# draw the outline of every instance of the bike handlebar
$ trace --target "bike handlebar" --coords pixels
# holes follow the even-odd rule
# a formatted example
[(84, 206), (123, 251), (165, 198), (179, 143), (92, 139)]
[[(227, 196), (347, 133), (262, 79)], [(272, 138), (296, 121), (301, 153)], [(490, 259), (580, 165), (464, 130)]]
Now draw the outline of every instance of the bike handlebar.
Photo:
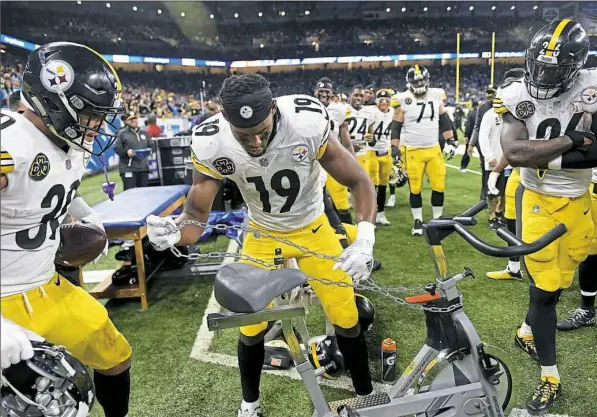
[(567, 227), (563, 224), (559, 224), (541, 237), (530, 243), (526, 243), (510, 232), (505, 228), (501, 228), (497, 230), (497, 236), (512, 246), (502, 247), (489, 244), (483, 241), (467, 229), (465, 226), (476, 225), (477, 222), (474, 216), (484, 209), (487, 205), (485, 201), (481, 201), (461, 214), (450, 219), (434, 219), (424, 226), (429, 228), (450, 229), (457, 232), (464, 240), (480, 252), (486, 255), (494, 257), (511, 257), (527, 255), (538, 251), (544, 248), (567, 232)]

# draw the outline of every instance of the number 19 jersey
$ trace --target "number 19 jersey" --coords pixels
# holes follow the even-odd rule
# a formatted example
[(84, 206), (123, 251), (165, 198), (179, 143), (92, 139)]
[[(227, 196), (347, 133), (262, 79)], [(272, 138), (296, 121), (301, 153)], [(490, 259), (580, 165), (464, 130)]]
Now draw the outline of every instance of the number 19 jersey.
[(67, 153), (61, 150), (21, 114), (3, 110), (1, 120), (1, 144), (2, 172), (7, 176), (8, 186), (1, 192), (0, 253), (1, 295), (5, 296), (28, 291), (41, 285), (50, 279), (55, 272), (54, 259), (60, 243), (59, 227), (80, 184), (86, 161), (86, 152), (70, 147)]
[[(330, 127), (330, 118), (324, 106), (315, 98), (304, 95), (292, 95), (276, 98), (278, 110), (275, 135), (270, 141), (264, 154), (259, 157), (251, 157), (233, 136), (229, 124), (221, 113), (210, 118), (194, 130), (191, 145), (193, 163), (196, 169), (206, 175), (216, 179), (228, 178), (236, 183), (248, 207), (250, 219), (259, 225), (273, 231), (286, 232), (302, 228), (324, 213), (322, 187), (320, 181), (323, 171), (318, 161), (326, 150)], [(205, 134), (201, 134), (202, 126), (209, 125), (217, 127), (209, 129), (216, 138), (217, 150), (216, 155), (208, 159), (201, 159), (199, 141), (205, 140)]]
[[(539, 100), (530, 96), (522, 79), (507, 84), (498, 89), (493, 107), (496, 113), (501, 114), (508, 112), (526, 125), (529, 140), (547, 140), (561, 136), (568, 130), (589, 131), (591, 126), (592, 116), (597, 110), (597, 70), (580, 70), (578, 77), (570, 89), (554, 98)], [(559, 170), (540, 170), (532, 168), (521, 168), (521, 181), (525, 188), (547, 195), (574, 198), (580, 197), (586, 192), (591, 180), (591, 169)]]

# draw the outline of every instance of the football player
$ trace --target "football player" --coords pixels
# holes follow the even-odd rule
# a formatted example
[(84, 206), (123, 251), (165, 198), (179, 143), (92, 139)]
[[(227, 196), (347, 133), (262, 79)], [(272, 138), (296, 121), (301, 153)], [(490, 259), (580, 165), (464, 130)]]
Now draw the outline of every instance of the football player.
[(374, 184), (377, 188), (377, 209), (376, 224), (389, 225), (392, 223), (387, 220), (384, 210), (386, 197), (386, 190), (391, 172), (393, 163), (390, 152), (391, 144), (391, 127), (394, 110), (390, 105), (391, 98), (393, 94), (392, 90), (382, 89), (376, 93), (376, 102), (377, 108), (375, 114), (374, 122), (372, 123), (366, 136), (367, 144), (369, 174)]
[(376, 104), (376, 94), (375, 85), (373, 84), (368, 84), (365, 88), (364, 97), (364, 101), (363, 105), (366, 106), (372, 106)]
[[(346, 120), (350, 115), (350, 109), (348, 105), (336, 102), (330, 102), (329, 98), (333, 90), (333, 84), (329, 78), (323, 77), (316, 83), (315, 95), (326, 108), (332, 122), (332, 129), (337, 136), (350, 153), (354, 155), (353, 145), (348, 130), (348, 124)], [(325, 186), (342, 222), (348, 224), (352, 224), (352, 219), (350, 211), (349, 196), (348, 189), (339, 183), (331, 175), (326, 175)]]
[[(173, 246), (195, 243), (201, 235), (202, 227), (187, 225), (179, 230), (177, 225), (188, 219), (206, 222), (221, 180), (226, 177), (236, 181), (249, 208), (250, 227), (267, 232), (328, 256), (339, 257), (338, 263), (303, 253), (296, 247), (248, 234), (243, 243), (242, 254), (274, 265), (275, 248), (281, 248), (283, 258), (296, 258), (299, 268), (308, 275), (326, 278), (343, 284), (339, 286), (327, 285), (315, 280), (310, 281), (311, 288), (315, 291), (336, 331), (338, 345), (345, 358), (357, 395), (369, 395), (372, 391), (366, 342), (358, 323), (358, 314), (351, 282), (369, 278), (373, 262), (372, 251), (374, 242), (375, 198), (373, 185), (368, 175), (349, 152), (340, 144), (331, 128), (326, 108), (316, 98), (303, 95), (285, 96), (273, 99), (268, 80), (257, 74), (233, 75), (224, 81), (220, 93), (223, 110), (193, 130), (192, 157), (196, 172), (183, 214), (176, 219), (151, 216), (147, 219), (149, 240), (161, 251)], [(243, 397), (238, 416), (257, 417), (264, 415), (259, 403), (259, 384), (264, 355), (264, 336), (268, 323), (242, 327), (238, 345), (238, 356)], [(324, 212), (324, 203), (320, 178), (322, 167), (341, 184), (350, 188), (354, 197), (358, 231), (355, 240), (344, 251)]]
[(364, 106), (365, 95), (365, 91), (362, 85), (357, 85), (353, 87), (350, 99), (349, 116), (346, 120), (348, 126), (350, 138), (353, 142), (353, 146), (356, 158), (366, 172), (368, 172), (367, 157), (367, 141), (365, 137), (369, 129), (375, 118), (375, 106)]
[(506, 160), (513, 166), (521, 168), (521, 180), (524, 190), (521, 207), (522, 239), (531, 242), (561, 222), (567, 227), (567, 233), (549, 246), (524, 258), (530, 281), (530, 303), (527, 316), (515, 337), (515, 343), (541, 364), (541, 378), (538, 386), (525, 405), (531, 414), (542, 414), (550, 409), (561, 388), (560, 376), (556, 364), (556, 306), (560, 293), (571, 285), (576, 268), (587, 258), (594, 233), (594, 227), (591, 215), (591, 200), (588, 191), (591, 180), (591, 165), (586, 159), (593, 156), (596, 125), (592, 117), (597, 110), (597, 70), (582, 70), (589, 52), (589, 39), (581, 25), (569, 19), (561, 19), (546, 25), (535, 34), (525, 53), (525, 78), (500, 89), (498, 98), (503, 105), (501, 109), (503, 122), (501, 141)]
[(391, 133), (392, 141), (392, 158), (402, 158), (402, 163), (408, 175), (410, 190), (410, 205), (414, 220), (414, 226), (411, 231), (412, 236), (422, 236), (422, 202), (421, 193), (424, 173), (428, 177), (432, 190), (431, 202), (433, 214), (433, 218), (439, 218), (443, 214), (446, 168), (438, 140), (440, 131), (446, 140), (446, 145), (444, 152), (449, 155), (453, 155), (457, 147), (457, 143), (453, 136), (451, 122), (442, 102), (446, 97), (443, 89), (429, 87), (429, 73), (425, 67), (418, 65), (414, 65), (407, 71), (406, 78), (408, 90), (392, 97), (392, 105), (395, 109), (394, 113)]
[(561, 331), (571, 331), (583, 327), (594, 326), (596, 322), (595, 311), (595, 301), (597, 294), (597, 170), (595, 167), (592, 172), (592, 180), (589, 191), (591, 197), (592, 207), (591, 211), (592, 217), (596, 230), (590, 248), (589, 255), (584, 261), (580, 263), (578, 272), (579, 284), (581, 292), (581, 305), (571, 313), (570, 317), (557, 323), (557, 329)]
[(125, 417), (128, 412), (130, 381), (131, 347), (109, 318), (106, 308), (80, 287), (75, 286), (55, 272), (54, 259), (60, 243), (59, 227), (66, 215), (104, 228), (100, 218), (77, 193), (84, 172), (88, 151), (100, 156), (110, 146), (114, 139), (98, 151), (93, 149), (94, 139), (111, 119), (124, 111), (120, 103), (121, 83), (114, 69), (100, 54), (85, 46), (66, 42), (44, 44), (30, 54), (23, 77), (22, 103), (27, 108), (23, 114), (4, 110), (1, 117), (2, 159), (0, 183), (2, 202), (1, 225), (1, 363), (3, 369), (33, 356), (31, 340), (45, 339), (52, 344), (65, 346), (78, 360), (95, 369), (94, 378), (97, 398), (107, 417)]

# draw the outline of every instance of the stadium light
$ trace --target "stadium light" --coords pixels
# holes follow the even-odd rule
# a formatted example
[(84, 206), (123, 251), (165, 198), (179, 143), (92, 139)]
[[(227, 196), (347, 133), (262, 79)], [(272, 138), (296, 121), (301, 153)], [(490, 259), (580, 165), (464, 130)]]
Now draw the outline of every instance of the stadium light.
[(214, 19), (215, 15), (214, 17), (214, 14), (210, 14), (209, 18), (210, 16), (210, 19)]
[(494, 6), (496, 5), (492, 6), (491, 10), (493, 11), (496, 10), (496, 6)]
[(120, 41), (123, 39), (120, 37), (118, 37), (117, 40)]
[(262, 17), (263, 15), (262, 11), (261, 13), (260, 11), (258, 14), (259, 17)]
[(315, 46), (316, 45), (316, 41), (313, 41), (312, 44), (312, 46)]
[(390, 7), (386, 8), (386, 12), (388, 13), (392, 10), (389, 8)]
[(428, 9), (428, 7), (424, 7), (423, 11), (426, 12)]
[(511, 10), (515, 10), (515, 5), (512, 5), (511, 8)]
[(538, 5), (535, 5), (533, 8), (533, 10), (537, 10), (538, 9)]
[(285, 16), (286, 15), (285, 11), (281, 11), (280, 14), (281, 16)]
[(111, 5), (108, 1), (108, 3), (106, 3), (106, 7), (109, 8), (111, 7)]
[(81, 0), (77, 0), (77, 4), (80, 5), (81, 5)]
[(159, 10), (158, 8), (157, 13), (161, 15), (162, 14), (162, 10), (160, 8)]
[(185, 12), (182, 12), (181, 11), (180, 16), (184, 18), (185, 16)]
[(264, 48), (264, 44), (262, 42), (260, 45), (260, 48)]
[(133, 8), (133, 11), (137, 11), (138, 10), (137, 6), (133, 6), (132, 10)]
[(469, 9), (471, 11), (475, 10), (474, 9), (474, 6), (470, 6)]
[(447, 11), (451, 11), (451, 7), (449, 5), (446, 9)]
[(310, 14), (310, 11), (308, 10), (307, 10), (303, 13), (307, 16), (311, 15)]
[(239, 14), (238, 16), (238, 13), (234, 13), (234, 18), (238, 18)]
[(406, 8), (404, 7), (402, 7), (401, 11), (404, 12), (406, 11)]

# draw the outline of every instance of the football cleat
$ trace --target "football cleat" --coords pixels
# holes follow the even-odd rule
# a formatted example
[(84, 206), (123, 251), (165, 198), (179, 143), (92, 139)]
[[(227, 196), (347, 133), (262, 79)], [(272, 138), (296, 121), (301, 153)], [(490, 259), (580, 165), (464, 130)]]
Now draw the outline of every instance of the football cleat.
[(594, 326), (596, 322), (595, 312), (590, 311), (579, 307), (576, 309), (569, 312), (570, 317), (566, 319), (558, 321), (557, 325), (557, 329), (561, 331), (570, 331), (575, 330), (582, 327), (587, 327)]
[(422, 225), (422, 221), (417, 219), (415, 221), (413, 229), (411, 229), (411, 235), (414, 236), (422, 236), (423, 234)]
[(500, 228), (504, 227), (504, 223), (503, 225), (499, 220), (499, 218), (495, 217), (497, 218), (491, 219), (488, 222), (489, 229), (496, 230)]
[(374, 262), (372, 272), (373, 272), (377, 271), (381, 269), (382, 265), (381, 261), (374, 259)]
[(262, 408), (258, 407), (254, 410), (246, 410), (248, 409), (243, 410), (239, 409), (238, 412), (237, 417), (264, 417), (265, 415)]
[(557, 397), (561, 388), (561, 384), (559, 379), (549, 376), (544, 376), (535, 391), (527, 401), (526, 406), (526, 410), (532, 415), (541, 415), (547, 413), (553, 404), (554, 401)]
[(515, 345), (525, 351), (531, 358), (537, 362), (540, 361), (538, 357), (535, 343), (533, 338), (531, 335), (530, 337), (526, 336), (520, 337), (517, 330), (515, 337)]
[(385, 207), (390, 208), (391, 208), (395, 207), (396, 201), (395, 195), (390, 195), (390, 196), (387, 202), (386, 203)]
[(391, 225), (391, 223), (386, 217), (385, 213), (383, 212), (378, 212), (376, 216), (376, 224), (385, 225), (383, 226)]
[(522, 271), (519, 271), (515, 273), (506, 268), (506, 269), (499, 271), (497, 271), (487, 272), (486, 275), (488, 278), (498, 280), (522, 280)]

